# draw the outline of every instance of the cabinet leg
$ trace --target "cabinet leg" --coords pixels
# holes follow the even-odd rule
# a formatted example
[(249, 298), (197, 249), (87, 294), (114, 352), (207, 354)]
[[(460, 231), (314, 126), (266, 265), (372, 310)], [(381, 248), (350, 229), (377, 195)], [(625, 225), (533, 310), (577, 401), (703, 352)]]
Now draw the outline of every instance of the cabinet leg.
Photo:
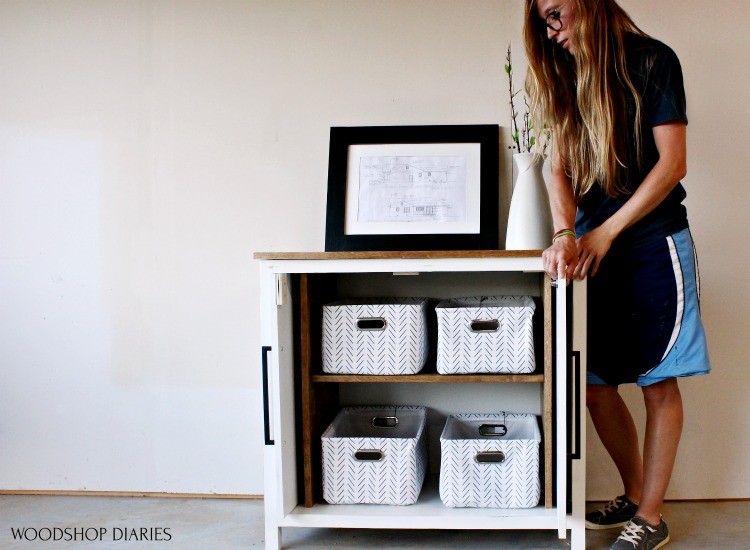
[(281, 527), (270, 525), (266, 525), (265, 532), (265, 550), (280, 550), (282, 542), (282, 534)]
[(585, 527), (576, 527), (571, 530), (571, 550), (585, 550)]

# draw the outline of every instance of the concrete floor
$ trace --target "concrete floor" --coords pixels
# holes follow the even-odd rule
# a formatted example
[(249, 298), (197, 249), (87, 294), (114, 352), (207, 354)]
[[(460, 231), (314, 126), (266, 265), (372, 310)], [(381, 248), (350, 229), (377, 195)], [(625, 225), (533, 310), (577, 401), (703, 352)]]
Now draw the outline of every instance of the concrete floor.
[[(263, 548), (263, 502), (258, 500), (70, 496), (15, 496), (1, 495), (0, 500), (0, 548), (4, 550), (63, 549), (149, 548), (185, 550)], [(568, 548), (567, 542), (556, 539), (555, 533), (518, 531), (495, 532), (435, 531), (396, 531), (288, 528), (283, 530), (284, 547), (288, 549), (322, 549), (351, 550), (372, 547), (391, 550), (414, 549), (537, 549)], [(718, 503), (667, 503), (664, 514), (672, 533), (672, 549), (750, 549), (750, 502), (722, 502)], [(12, 530), (25, 527), (39, 529), (43, 538), (55, 533), (54, 528), (67, 529), (72, 537), (74, 528), (96, 528), (105, 530), (101, 539), (90, 542), (40, 541), (14, 541)], [(587, 532), (587, 549), (608, 549), (618, 531)], [(146, 528), (147, 537), (171, 538), (167, 541), (147, 541), (133, 539), (133, 528), (140, 539), (140, 528)], [(148, 529), (158, 527), (166, 529), (157, 533)], [(86, 532), (92, 539), (96, 533), (91, 530)], [(127, 531), (129, 540), (123, 540)]]

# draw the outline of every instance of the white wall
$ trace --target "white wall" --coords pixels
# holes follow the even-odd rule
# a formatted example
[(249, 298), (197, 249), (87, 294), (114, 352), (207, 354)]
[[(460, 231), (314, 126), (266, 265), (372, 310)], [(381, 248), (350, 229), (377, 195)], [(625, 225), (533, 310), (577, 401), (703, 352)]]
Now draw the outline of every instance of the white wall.
[[(257, 264), (250, 259), (253, 251), (322, 250), (324, 241), (328, 130), (333, 125), (500, 123), (505, 126), (509, 116), (503, 67), (506, 44), (512, 42), (520, 66), (522, 0), (340, 0), (166, 1), (0, 0), (0, 337), (0, 489), (67, 489), (262, 494), (262, 441)], [(742, 337), (749, 333), (748, 253), (740, 223), (750, 193), (742, 180), (742, 150), (750, 135), (744, 90), (748, 89), (747, 33), (733, 31), (744, 1), (723, 2), (706, 11), (704, 1), (622, 0), (642, 27), (676, 48), (685, 69), (690, 116), (688, 206), (701, 258), (704, 312), (715, 371), (711, 376), (683, 382), (688, 421), (670, 498), (750, 497), (748, 409), (743, 396), (750, 380)], [(589, 495), (595, 498), (611, 497), (617, 489), (598, 443), (591, 442)], [(509, 166), (505, 155), (502, 190), (507, 202)], [(637, 391), (627, 390), (628, 400), (641, 408)]]
[(253, 154), (258, 105), (250, 101), (258, 76), (253, 9), (240, 1), (209, 9), (209, 3), (62, 1), (0, 3), (0, 177), (2, 181), (0, 205), (0, 364), (0, 486), (4, 489), (68, 489), (221, 493), (261, 493), (261, 421), (258, 414), (256, 267), (250, 256), (264, 241), (254, 213), (264, 204)]

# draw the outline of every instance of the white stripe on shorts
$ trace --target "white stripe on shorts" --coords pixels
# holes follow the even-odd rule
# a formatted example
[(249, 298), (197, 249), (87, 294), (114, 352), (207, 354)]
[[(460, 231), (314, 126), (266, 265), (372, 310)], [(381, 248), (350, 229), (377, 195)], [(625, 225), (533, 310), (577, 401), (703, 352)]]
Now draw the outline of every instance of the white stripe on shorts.
[(675, 325), (668, 344), (661, 361), (665, 359), (673, 347), (676, 341), (680, 331), (685, 306), (684, 285), (682, 270), (674, 240), (672, 236), (668, 236), (667, 241), (674, 271), (677, 290), (677, 307)]

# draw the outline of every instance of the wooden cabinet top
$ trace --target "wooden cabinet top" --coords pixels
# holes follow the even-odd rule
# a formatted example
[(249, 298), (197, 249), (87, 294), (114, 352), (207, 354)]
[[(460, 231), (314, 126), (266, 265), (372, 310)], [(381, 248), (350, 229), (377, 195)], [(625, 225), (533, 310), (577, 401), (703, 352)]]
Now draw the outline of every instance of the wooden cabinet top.
[(542, 256), (542, 250), (483, 250), (473, 251), (357, 251), (335, 252), (256, 252), (252, 257), (257, 260), (331, 260), (354, 259), (439, 259), (448, 258), (457, 259), (492, 258), (537, 258)]

